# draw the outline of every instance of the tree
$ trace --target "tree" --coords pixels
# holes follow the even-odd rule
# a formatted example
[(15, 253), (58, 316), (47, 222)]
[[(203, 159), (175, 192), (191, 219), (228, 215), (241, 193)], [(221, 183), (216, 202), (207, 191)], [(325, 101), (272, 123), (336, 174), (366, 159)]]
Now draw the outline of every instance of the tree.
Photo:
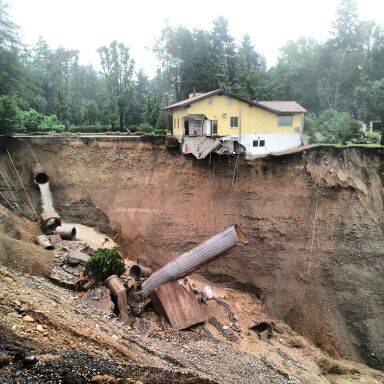
[(233, 92), (240, 96), (251, 99), (263, 99), (267, 98), (268, 92), (266, 82), (266, 66), (264, 57), (263, 57), (256, 52), (251, 42), (249, 35), (244, 35), (236, 60), (237, 64), (236, 65), (235, 78), (233, 84)]
[(277, 65), (269, 71), (270, 81), (270, 87), (274, 98), (285, 100), (295, 100), (311, 111), (320, 111), (319, 98), (317, 91), (319, 80), (319, 56), (320, 46), (315, 40), (311, 39), (302, 38), (295, 42), (290, 41), (280, 50), (280, 54)]
[(106, 81), (102, 83), (106, 86), (106, 91), (110, 99), (110, 106), (113, 111), (117, 109), (117, 113), (119, 117), (119, 121), (120, 129), (123, 129), (125, 124), (127, 123), (127, 118), (130, 111), (130, 101), (132, 101), (132, 95), (133, 89), (132, 78), (134, 70), (134, 61), (130, 58), (129, 49), (122, 43), (117, 43), (117, 40), (110, 43), (109, 47), (100, 47), (98, 50), (100, 57), (102, 69), (102, 74)]
[(359, 17), (355, 0), (341, 0), (337, 10), (336, 19), (333, 25), (333, 31), (334, 38), (333, 42), (335, 47), (349, 51), (354, 50), (360, 48), (360, 42), (359, 38), (360, 28), (360, 24)]
[(18, 108), (14, 98), (9, 96), (0, 96), (0, 135), (5, 135), (10, 134), (17, 131), (20, 123), (20, 117)]

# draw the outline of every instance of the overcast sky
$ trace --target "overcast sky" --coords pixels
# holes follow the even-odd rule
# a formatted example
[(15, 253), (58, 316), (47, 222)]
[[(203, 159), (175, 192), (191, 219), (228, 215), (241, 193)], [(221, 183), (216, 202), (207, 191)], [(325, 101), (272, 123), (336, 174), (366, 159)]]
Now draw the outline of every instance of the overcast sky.
[[(129, 47), (138, 67), (143, 67), (147, 74), (152, 76), (157, 65), (156, 60), (150, 50), (167, 20), (172, 25), (182, 25), (192, 28), (211, 29), (212, 19), (222, 15), (229, 21), (230, 34), (239, 40), (245, 32), (250, 35), (256, 49), (266, 57), (269, 67), (276, 62), (279, 48), (288, 40), (295, 40), (302, 36), (312, 37), (320, 41), (327, 38), (338, 2), (338, 0), (222, 0), (194, 0), (186, 1), (164, 0), (158, 1), (136, 0), (9, 0), (11, 17), (21, 28), (21, 37), (26, 44), (35, 44), (39, 36), (44, 37), (52, 48), (60, 46), (79, 50), (81, 63), (94, 65), (97, 69), (99, 61), (96, 50), (99, 46), (108, 44), (112, 40), (122, 41)], [(362, 20), (374, 20), (384, 26), (384, 0), (357, 0)]]

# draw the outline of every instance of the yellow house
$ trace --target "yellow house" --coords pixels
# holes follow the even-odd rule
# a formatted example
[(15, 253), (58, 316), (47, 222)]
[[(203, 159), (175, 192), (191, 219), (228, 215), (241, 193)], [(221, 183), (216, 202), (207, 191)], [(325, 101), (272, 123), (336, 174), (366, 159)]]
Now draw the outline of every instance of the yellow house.
[(164, 108), (172, 113), (172, 128), (173, 134), (182, 144), (183, 153), (191, 153), (200, 159), (205, 157), (212, 151), (220, 154), (239, 153), (244, 153), (250, 158), (294, 148), (302, 145), (303, 124), (305, 109), (294, 101), (253, 101), (244, 99), (233, 94), (219, 89), (211, 92), (190, 94), (188, 99), (170, 105)]

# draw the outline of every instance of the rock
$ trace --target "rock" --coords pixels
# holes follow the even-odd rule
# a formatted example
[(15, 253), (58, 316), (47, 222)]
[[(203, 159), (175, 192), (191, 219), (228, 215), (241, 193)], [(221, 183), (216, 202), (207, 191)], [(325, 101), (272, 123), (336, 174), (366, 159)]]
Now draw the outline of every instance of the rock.
[(25, 367), (33, 365), (37, 363), (38, 362), (37, 358), (33, 355), (28, 355), (30, 356), (26, 356), (22, 361), (23, 366)]
[(48, 237), (52, 245), (55, 245), (61, 242), (62, 240), (61, 236), (59, 235), (61, 234), (52, 234), (54, 235), (49, 235)]
[(209, 300), (213, 299), (214, 295), (212, 290), (210, 286), (205, 286), (203, 290), (204, 293), (207, 299)]
[(115, 305), (111, 298), (111, 294), (109, 289), (105, 287), (99, 287), (88, 290), (81, 300), (94, 307), (103, 311), (110, 312), (114, 310)]
[(36, 327), (36, 330), (43, 333), (45, 331), (42, 325), (38, 324)]
[(71, 373), (65, 374), (62, 379), (63, 380), (63, 384), (81, 384), (83, 381), (78, 377)]
[(0, 355), (0, 368), (10, 364), (12, 360), (11, 356), (7, 355)]
[(31, 316), (27, 315), (23, 317), (23, 321), (28, 322), (33, 322), (36, 320)]

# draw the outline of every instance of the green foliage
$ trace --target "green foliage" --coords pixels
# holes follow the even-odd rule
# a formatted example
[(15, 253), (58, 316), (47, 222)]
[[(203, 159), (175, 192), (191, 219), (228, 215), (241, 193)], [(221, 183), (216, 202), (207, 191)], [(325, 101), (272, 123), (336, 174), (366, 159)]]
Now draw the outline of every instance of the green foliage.
[(138, 128), (137, 126), (139, 132), (148, 133), (152, 132), (154, 130), (153, 126), (152, 126), (148, 123), (142, 123), (138, 125)]
[(168, 125), (167, 113), (161, 109), (168, 103), (185, 98), (193, 91), (206, 91), (222, 88), (249, 99), (295, 100), (316, 115), (309, 115), (306, 120), (306, 131), (313, 141), (341, 142), (359, 138), (361, 127), (351, 120), (371, 121), (378, 120), (384, 125), (384, 29), (372, 21), (360, 21), (355, 0), (341, 0), (332, 27), (331, 36), (327, 41), (320, 43), (308, 38), (287, 42), (281, 49), (277, 64), (268, 70), (263, 56), (257, 52), (249, 36), (245, 35), (238, 45), (229, 32), (228, 21), (221, 17), (216, 18), (208, 30), (191, 30), (182, 26), (174, 28), (166, 24), (154, 48), (160, 63), (154, 79), (149, 79), (141, 68), (136, 71), (128, 47), (115, 41), (98, 49), (102, 71), (98, 73), (90, 66), (80, 65), (77, 50), (63, 48), (53, 49), (41, 38), (31, 50), (23, 47), (19, 39), (17, 26), (10, 20), (5, 0), (0, 0), (0, 95), (7, 95), (10, 99), (1, 99), (0, 133), (51, 131), (61, 132), (65, 128), (75, 132), (100, 132), (131, 127), (132, 132), (143, 131), (147, 134), (164, 133)]
[(92, 254), (90, 258), (87, 262), (85, 266), (85, 270), (87, 274), (93, 275), (97, 280), (102, 281), (112, 275), (116, 275), (120, 276), (125, 270), (124, 259), (120, 256), (118, 248), (113, 248), (109, 249), (103, 248), (99, 248), (96, 252)]
[(355, 120), (349, 113), (343, 112), (339, 112), (333, 109), (329, 109), (322, 112), (317, 116), (316, 114), (309, 114), (305, 120), (305, 132), (313, 143), (325, 143), (338, 144), (336, 143), (346, 144), (348, 141), (361, 139), (363, 132), (361, 123)]
[(65, 128), (64, 124), (60, 123), (55, 115), (46, 116), (40, 113), (33, 109), (30, 109), (26, 111), (20, 111), (20, 126), (19, 131), (20, 133), (41, 132), (49, 132), (51, 131), (56, 132), (62, 132)]
[(363, 137), (364, 141), (365, 141), (372, 144), (380, 144), (381, 134), (382, 133), (369, 130), (364, 132)]
[(19, 127), (20, 121), (20, 114), (16, 102), (14, 98), (9, 96), (0, 96), (0, 135), (5, 135), (13, 133), (17, 131)]

